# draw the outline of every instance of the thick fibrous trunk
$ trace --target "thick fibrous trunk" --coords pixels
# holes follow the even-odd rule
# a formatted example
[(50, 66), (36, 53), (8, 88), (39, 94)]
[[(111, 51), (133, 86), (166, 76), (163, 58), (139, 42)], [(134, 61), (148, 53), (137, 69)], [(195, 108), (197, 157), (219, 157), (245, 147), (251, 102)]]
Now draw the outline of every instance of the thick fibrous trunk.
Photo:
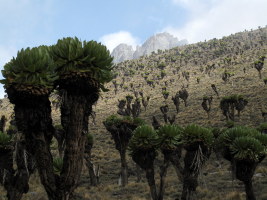
[(258, 163), (253, 161), (240, 160), (235, 162), (236, 172), (236, 178), (243, 182), (245, 186), (246, 195), (246, 199), (249, 200), (256, 200), (256, 198), (253, 191), (252, 182), (252, 178), (254, 174), (256, 167)]
[(132, 136), (132, 132), (136, 129), (137, 125), (127, 122), (121, 122), (121, 123), (115, 126), (115, 125), (110, 126), (105, 123), (104, 124), (106, 128), (111, 134), (115, 142), (116, 148), (119, 151), (121, 160), (121, 174), (120, 172), (121, 178), (122, 183), (121, 181), (122, 186), (123, 186), (127, 185), (128, 181), (128, 167), (126, 157), (126, 151), (129, 141), (130, 140)]
[(53, 171), (53, 159), (50, 150), (50, 143), (52, 138), (53, 130), (51, 114), (51, 110), (50, 103), (47, 96), (40, 97), (35, 97), (27, 99), (29, 101), (22, 101), (15, 104), (15, 117), (18, 129), (20, 131), (25, 135), (26, 145), (30, 153), (34, 156), (39, 173), (41, 181), (44, 186), (47, 193), (50, 199), (57, 200), (56, 195), (57, 183), (56, 178)]
[(98, 184), (98, 176), (97, 172), (94, 168), (94, 166), (91, 160), (91, 154), (92, 144), (88, 144), (88, 141), (86, 145), (85, 144), (85, 149), (84, 156), (86, 163), (86, 165), (89, 171), (90, 182), (91, 186), (97, 186)]
[(244, 181), (245, 186), (246, 196), (246, 200), (256, 200), (253, 189), (252, 184), (252, 180), (250, 180), (245, 182)]
[(33, 173), (35, 168), (32, 157), (26, 150), (26, 147), (24, 142), (22, 141), (18, 141), (16, 145), (16, 163), (17, 167), (16, 174), (13, 168), (13, 148), (6, 148), (4, 153), (1, 149), (0, 152), (0, 180), (7, 192), (7, 196), (8, 200), (19, 200), (22, 198), (23, 194), (28, 192), (29, 188), (28, 182), (31, 174)]
[(174, 166), (175, 170), (179, 180), (182, 182), (183, 182), (183, 167), (181, 166), (181, 162), (180, 160), (182, 151), (181, 148), (178, 148), (168, 156), (168, 158), (173, 166)]
[(183, 188), (181, 200), (194, 200), (197, 198), (196, 195), (196, 189), (198, 185), (198, 176), (200, 172), (201, 168), (206, 160), (208, 159), (211, 153), (210, 149), (205, 146), (202, 142), (195, 142), (190, 145), (186, 146), (185, 145), (186, 152), (184, 160), (183, 182)]
[(64, 164), (62, 170), (60, 178), (61, 179), (59, 188), (58, 188), (60, 196), (57, 200), (68, 200), (73, 193), (76, 187), (79, 180), (83, 162), (85, 145), (88, 122), (89, 115), (91, 111), (91, 105), (88, 105), (86, 96), (69, 94), (67, 93), (64, 100), (65, 106), (68, 107), (68, 119), (69, 119), (67, 127), (65, 127), (66, 136), (65, 140), (66, 144), (64, 156), (63, 160)]
[(156, 187), (154, 176), (154, 171), (153, 166), (150, 168), (146, 169), (146, 176), (150, 189), (151, 196), (153, 200), (158, 200), (158, 197)]
[(183, 174), (183, 188), (181, 200), (193, 200), (195, 195), (196, 189), (198, 185), (198, 179), (197, 181), (198, 175), (198, 174), (194, 169), (195, 165), (194, 164), (194, 159), (196, 152), (197, 151), (187, 151), (184, 160), (185, 164)]
[(121, 174), (122, 182), (122, 186), (126, 186), (128, 183), (128, 169), (126, 157), (126, 153), (127, 152), (124, 151), (120, 152), (121, 162)]
[(160, 186), (158, 196), (158, 200), (163, 200), (164, 195), (165, 191), (165, 181), (167, 173), (167, 170), (169, 166), (169, 158), (166, 158), (165, 154), (164, 156), (164, 162), (162, 166), (161, 165), (160, 174)]
[(88, 133), (88, 124), (89, 116), (92, 111), (92, 106), (98, 99), (99, 95), (99, 83), (90, 77), (90, 73), (71, 72), (61, 75), (59, 81), (59, 89), (64, 91), (62, 96), (63, 100), (61, 108), (62, 125), (65, 132), (65, 150), (63, 160), (63, 167), (60, 176), (60, 180), (57, 192), (58, 195), (57, 200), (69, 200), (73, 195), (74, 191), (77, 186), (81, 173), (84, 155), (86, 138), (86, 134)]

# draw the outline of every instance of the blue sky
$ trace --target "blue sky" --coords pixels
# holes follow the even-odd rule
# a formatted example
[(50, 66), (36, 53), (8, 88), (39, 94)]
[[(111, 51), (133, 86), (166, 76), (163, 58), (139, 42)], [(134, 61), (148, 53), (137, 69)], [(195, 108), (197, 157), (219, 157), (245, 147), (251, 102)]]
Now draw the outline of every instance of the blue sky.
[[(59, 39), (63, 37), (76, 36), (82, 40), (94, 40), (99, 41), (106, 45), (111, 50), (121, 43), (126, 43), (134, 46), (142, 44), (147, 38), (157, 33), (166, 31), (181, 39), (186, 39), (191, 43), (217, 37), (218, 38), (236, 32), (267, 25), (267, 0), (154, 0), (66, 0), (0, 0), (0, 68), (14, 56), (22, 48), (54, 44)], [(4, 94), (4, 89), (0, 85), (0, 99)]]

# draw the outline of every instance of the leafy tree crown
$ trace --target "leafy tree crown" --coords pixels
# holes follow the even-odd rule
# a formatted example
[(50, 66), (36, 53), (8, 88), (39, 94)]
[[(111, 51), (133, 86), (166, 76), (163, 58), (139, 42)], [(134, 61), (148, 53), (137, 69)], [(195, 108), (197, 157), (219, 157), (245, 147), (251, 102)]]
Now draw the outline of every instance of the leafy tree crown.
[(6, 79), (1, 80), (1, 83), (5, 85), (6, 88), (12, 85), (19, 85), (24, 84), (22, 85), (37, 86), (42, 86), (46, 88), (53, 88), (54, 84), (54, 81), (58, 78), (54, 70), (53, 61), (49, 55), (48, 51), (48, 47), (44, 46), (40, 46), (38, 47), (22, 49), (18, 52), (16, 58), (13, 57), (4, 67), (2, 71), (3, 77)]

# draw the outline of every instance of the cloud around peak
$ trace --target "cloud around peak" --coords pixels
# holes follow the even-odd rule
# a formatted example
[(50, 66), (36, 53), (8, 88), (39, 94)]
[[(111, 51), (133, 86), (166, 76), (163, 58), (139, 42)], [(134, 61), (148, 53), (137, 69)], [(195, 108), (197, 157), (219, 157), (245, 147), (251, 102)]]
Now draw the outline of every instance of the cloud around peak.
[(138, 38), (133, 36), (130, 32), (124, 31), (118, 31), (120, 32), (111, 33), (103, 36), (99, 39), (103, 44), (107, 46), (107, 48), (111, 51), (117, 46), (122, 43), (124, 43), (133, 46), (134, 49), (139, 43), (140, 43)]

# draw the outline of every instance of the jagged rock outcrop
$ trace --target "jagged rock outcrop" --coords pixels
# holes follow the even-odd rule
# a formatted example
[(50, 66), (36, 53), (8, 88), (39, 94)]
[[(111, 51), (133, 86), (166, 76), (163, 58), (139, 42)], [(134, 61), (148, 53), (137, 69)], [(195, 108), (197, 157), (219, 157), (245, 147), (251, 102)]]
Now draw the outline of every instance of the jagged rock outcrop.
[(114, 58), (114, 62), (117, 63), (124, 61), (124, 60), (128, 60), (133, 59), (133, 57), (134, 51), (132, 46), (125, 44), (121, 44), (119, 45), (112, 51), (111, 56), (115, 57)]
[(112, 52), (111, 54), (114, 58), (114, 62), (117, 63), (121, 62), (125, 60), (136, 59), (142, 56), (146, 55), (150, 55), (153, 51), (156, 52), (160, 49), (160, 50), (164, 50), (173, 48), (179, 46), (184, 45), (188, 43), (187, 40), (180, 40), (179, 42), (178, 38), (177, 38), (166, 32), (162, 33), (160, 33), (150, 37), (150, 38), (146, 40), (144, 44), (141, 46), (137, 46), (135, 51), (134, 51), (132, 46), (125, 44), (121, 44), (116, 47)]
[(172, 48), (186, 44), (188, 43), (186, 42), (188, 41), (184, 40), (179, 41), (178, 38), (177, 38), (166, 32), (162, 33), (160, 33), (153, 36), (148, 39), (141, 47), (137, 47), (137, 48), (133, 56), (134, 59), (138, 58), (141, 56), (146, 55), (150, 55), (153, 51), (156, 52), (157, 52), (158, 49), (163, 50)]

